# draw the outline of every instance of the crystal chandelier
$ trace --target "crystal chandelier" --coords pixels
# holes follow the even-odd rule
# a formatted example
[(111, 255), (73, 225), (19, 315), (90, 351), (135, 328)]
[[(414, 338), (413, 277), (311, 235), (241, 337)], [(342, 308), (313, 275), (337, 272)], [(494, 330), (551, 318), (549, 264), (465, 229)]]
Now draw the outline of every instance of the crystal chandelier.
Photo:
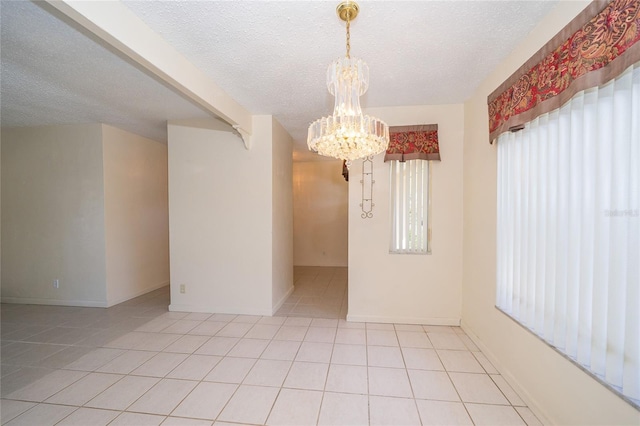
[(359, 97), (365, 93), (369, 84), (369, 70), (367, 64), (360, 59), (350, 57), (350, 21), (356, 18), (359, 11), (357, 3), (350, 1), (344, 1), (337, 6), (337, 12), (340, 19), (346, 22), (346, 57), (338, 59), (329, 65), (327, 72), (327, 84), (329, 92), (335, 96), (335, 101), (333, 114), (315, 121), (309, 126), (307, 143), (310, 150), (314, 151), (321, 155), (346, 160), (348, 164), (353, 160), (377, 154), (386, 150), (389, 142), (389, 136), (388, 125), (377, 118), (362, 114)]

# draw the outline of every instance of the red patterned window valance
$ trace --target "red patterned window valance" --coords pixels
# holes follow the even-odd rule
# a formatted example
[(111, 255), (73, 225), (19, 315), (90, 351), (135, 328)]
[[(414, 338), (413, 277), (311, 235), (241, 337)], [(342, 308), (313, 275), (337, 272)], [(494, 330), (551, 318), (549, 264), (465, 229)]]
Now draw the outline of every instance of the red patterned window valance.
[(403, 161), (415, 159), (434, 160), (440, 160), (437, 124), (432, 125), (398, 126), (389, 128), (390, 140), (389, 145), (384, 160), (384, 162), (394, 160)]
[(558, 108), (578, 92), (603, 84), (616, 77), (627, 68), (640, 60), (640, 0), (614, 0), (610, 2), (597, 0), (593, 2), (506, 81), (488, 97), (489, 111), (489, 129), (491, 142), (503, 132), (520, 127), (540, 115)]

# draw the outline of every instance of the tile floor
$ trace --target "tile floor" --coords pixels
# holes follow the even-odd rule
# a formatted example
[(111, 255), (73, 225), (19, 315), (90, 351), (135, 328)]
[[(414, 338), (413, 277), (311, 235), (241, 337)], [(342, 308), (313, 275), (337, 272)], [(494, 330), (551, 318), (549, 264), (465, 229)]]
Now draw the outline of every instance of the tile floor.
[(167, 312), (169, 289), (164, 288), (108, 309), (3, 304), (1, 308), (1, 423), (9, 425), (259, 425), (453, 425), (540, 424), (533, 414), (460, 328), (395, 324), (349, 323), (339, 318), (344, 312), (347, 271), (334, 268), (297, 268), (298, 289), (279, 317)]

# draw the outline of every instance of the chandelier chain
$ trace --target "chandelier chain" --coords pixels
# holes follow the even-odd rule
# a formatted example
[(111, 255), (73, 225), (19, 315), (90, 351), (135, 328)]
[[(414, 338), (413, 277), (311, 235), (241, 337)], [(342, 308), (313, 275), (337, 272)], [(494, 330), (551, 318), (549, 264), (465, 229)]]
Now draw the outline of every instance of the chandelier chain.
[(347, 11), (346, 28), (346, 57), (350, 59), (350, 17), (351, 13)]

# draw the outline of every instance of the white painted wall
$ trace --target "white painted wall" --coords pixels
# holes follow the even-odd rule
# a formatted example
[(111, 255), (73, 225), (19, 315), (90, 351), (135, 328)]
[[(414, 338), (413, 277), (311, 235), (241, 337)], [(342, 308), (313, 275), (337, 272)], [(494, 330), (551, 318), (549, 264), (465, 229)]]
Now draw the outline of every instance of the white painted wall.
[(140, 295), (169, 284), (167, 145), (106, 125), (102, 126), (105, 211), (106, 266), (107, 301), (110, 306)]
[(557, 353), (537, 338), (494, 308), (496, 273), (496, 147), (489, 144), (488, 133), (487, 96), (586, 6), (588, 1), (561, 2), (530, 34), (527, 38), (481, 85), (476, 92), (465, 104), (464, 181), (464, 242), (463, 327), (469, 333), (540, 418), (552, 424), (596, 424), (619, 425), (640, 423), (640, 413)]
[[(173, 122), (169, 124), (169, 197), (171, 300), (170, 310), (271, 315), (273, 307), (272, 274), (273, 260), (272, 151), (272, 116), (254, 116), (250, 150), (245, 149), (244, 144), (228, 125), (214, 120), (205, 120), (198, 122)], [(181, 283), (186, 286), (186, 294), (179, 293)]]
[(463, 151), (463, 105), (444, 105), (440, 106), (417, 106), (368, 109), (367, 113), (386, 121), (391, 126), (426, 124), (438, 124), (442, 162), (432, 162), (432, 230), (432, 255), (389, 254), (390, 222), (389, 193), (389, 164), (383, 162), (384, 153), (374, 157), (374, 203), (373, 218), (361, 219), (361, 161), (355, 161), (350, 170), (349, 193), (349, 301), (348, 320), (365, 321), (458, 325), (461, 316), (462, 254), (462, 222), (463, 200), (462, 173)]
[(348, 203), (349, 185), (342, 176), (342, 161), (328, 161), (295, 162), (293, 166), (293, 193), (294, 201), (293, 210), (294, 232), (294, 265), (303, 266), (330, 266), (343, 267), (348, 266)]
[(273, 118), (272, 123), (272, 246), (272, 312), (275, 313), (293, 290), (293, 199), (292, 176), (292, 138), (280, 124)]
[[(104, 206), (101, 128), (99, 124), (68, 126), (51, 126), (31, 128), (2, 129), (2, 240), (2, 302), (73, 305), (84, 306), (106, 306)], [(53, 279), (60, 279), (60, 289), (53, 289)]]

